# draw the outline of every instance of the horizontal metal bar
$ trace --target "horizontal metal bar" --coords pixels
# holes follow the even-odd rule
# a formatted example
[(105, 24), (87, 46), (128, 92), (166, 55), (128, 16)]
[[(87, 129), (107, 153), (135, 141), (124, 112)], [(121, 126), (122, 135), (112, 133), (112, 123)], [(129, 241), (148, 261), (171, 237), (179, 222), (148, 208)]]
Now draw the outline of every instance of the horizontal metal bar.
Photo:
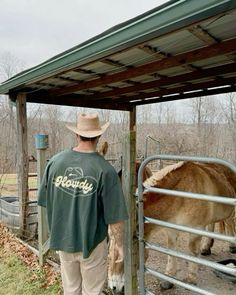
[(145, 289), (145, 295), (156, 295), (154, 293), (149, 290)]
[(188, 284), (181, 281), (177, 279), (161, 273), (154, 270), (150, 268), (145, 268), (145, 273), (150, 274), (162, 280), (164, 280), (179, 286), (202, 295), (216, 295), (216, 294), (200, 288), (193, 285)]
[(192, 156), (188, 156), (170, 155), (161, 154), (153, 156), (152, 156), (144, 160), (140, 168), (146, 165), (150, 162), (157, 159), (161, 160), (165, 160), (184, 161), (191, 161), (209, 163), (220, 164), (225, 166), (229, 168), (236, 173), (236, 166), (229, 162), (222, 159), (211, 157), (202, 157)]
[(146, 192), (152, 192), (162, 194), (167, 194), (170, 196), (175, 196), (179, 197), (186, 198), (201, 200), (214, 202), (227, 204), (228, 205), (236, 206), (236, 199), (233, 195), (232, 198), (228, 197), (217, 196), (213, 195), (207, 195), (203, 194), (195, 193), (180, 191), (173, 190), (169, 189), (164, 189), (151, 187), (149, 186), (145, 186), (144, 194)]
[(231, 268), (221, 264), (197, 257), (190, 255), (164, 247), (152, 243), (146, 242), (145, 243), (145, 248), (150, 249), (169, 255), (179, 258), (183, 259), (202, 265), (221, 271), (228, 273), (234, 276), (236, 276), (236, 268)]
[(15, 213), (10, 212), (6, 210), (3, 208), (1, 208), (2, 215), (5, 216), (12, 216), (18, 218), (19, 218), (19, 212)]
[(39, 189), (37, 188), (29, 188), (28, 191), (37, 191)]
[(170, 228), (178, 230), (185, 232), (191, 233), (202, 236), (208, 237), (225, 241), (232, 243), (236, 243), (236, 237), (219, 234), (212, 232), (207, 231), (189, 227), (188, 226), (180, 225), (156, 219), (151, 218), (144, 216), (144, 222), (149, 223), (155, 224), (161, 226)]

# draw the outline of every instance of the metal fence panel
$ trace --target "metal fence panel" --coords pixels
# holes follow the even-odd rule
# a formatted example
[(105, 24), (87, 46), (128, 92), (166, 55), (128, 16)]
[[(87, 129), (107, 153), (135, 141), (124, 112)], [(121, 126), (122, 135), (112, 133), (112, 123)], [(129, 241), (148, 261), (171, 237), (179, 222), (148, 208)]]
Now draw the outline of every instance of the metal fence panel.
[(144, 262), (144, 251), (145, 247), (154, 250), (170, 255), (203, 265), (228, 273), (232, 275), (236, 275), (236, 270), (233, 270), (225, 266), (199, 258), (166, 248), (146, 242), (144, 239), (144, 222), (148, 222), (159, 225), (192, 233), (222, 240), (234, 243), (236, 242), (236, 237), (228, 236), (206, 231), (200, 230), (185, 226), (171, 223), (147, 217), (144, 216), (143, 199), (143, 195), (144, 191), (149, 191), (156, 192), (173, 196), (203, 200), (222, 203), (236, 206), (236, 200), (228, 197), (212, 196), (201, 194), (191, 193), (172, 190), (163, 189), (147, 187), (143, 188), (142, 182), (144, 169), (146, 165), (152, 161), (157, 160), (191, 161), (209, 163), (220, 164), (229, 168), (236, 173), (236, 167), (232, 164), (224, 160), (216, 158), (197, 157), (189, 156), (165, 155), (159, 155), (149, 157), (143, 161), (139, 169), (138, 176), (138, 202), (139, 232), (139, 291), (141, 295), (148, 294), (153, 295), (153, 293), (145, 288), (144, 279), (145, 272), (159, 278), (180, 286), (186, 289), (191, 290), (197, 293), (205, 295), (217, 295), (208, 291), (186, 283), (158, 272), (150, 268), (146, 268)]

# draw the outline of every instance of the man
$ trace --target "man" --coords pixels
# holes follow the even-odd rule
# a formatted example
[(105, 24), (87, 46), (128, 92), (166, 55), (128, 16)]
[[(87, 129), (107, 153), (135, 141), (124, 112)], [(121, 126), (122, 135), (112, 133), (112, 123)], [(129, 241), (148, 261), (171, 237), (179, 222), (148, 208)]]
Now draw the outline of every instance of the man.
[(113, 167), (100, 155), (96, 151), (97, 144), (100, 137), (106, 130), (109, 125), (108, 122), (101, 127), (97, 114), (81, 114), (78, 119), (77, 126), (67, 125), (68, 128), (78, 135), (78, 145), (72, 149), (63, 151), (52, 157), (47, 166), (40, 187), (38, 197), (38, 205), (46, 207), (50, 234), (50, 249), (59, 250), (63, 286), (65, 295), (97, 295), (101, 294), (107, 275), (107, 245), (108, 225), (118, 244), (117, 248), (119, 255), (118, 260), (123, 260), (123, 221), (128, 218), (127, 212), (119, 178)]

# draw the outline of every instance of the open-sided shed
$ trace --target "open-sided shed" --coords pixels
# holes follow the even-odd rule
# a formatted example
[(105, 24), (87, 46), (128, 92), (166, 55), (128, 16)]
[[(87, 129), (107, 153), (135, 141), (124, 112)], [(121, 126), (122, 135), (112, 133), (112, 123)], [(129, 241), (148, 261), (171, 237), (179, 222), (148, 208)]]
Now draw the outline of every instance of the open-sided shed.
[[(130, 111), (130, 133), (127, 151), (123, 165), (126, 175), (124, 185), (130, 212), (130, 219), (126, 227), (126, 245), (129, 250), (135, 246), (134, 236), (136, 219), (135, 212), (135, 202), (132, 197), (135, 179), (131, 172), (135, 159), (135, 140), (136, 106), (146, 104), (231, 92), (236, 91), (236, 0), (173, 0), (126, 22), (118, 25), (93, 38), (7, 80), (0, 85), (0, 94), (7, 94), (11, 100), (16, 102), (17, 111), (19, 155), (18, 165), (19, 173), (19, 193), (23, 206), (27, 193), (26, 181), (28, 174), (26, 103), (40, 103)], [(135, 260), (133, 251), (126, 251), (126, 266), (127, 278), (126, 294), (136, 294), (136, 283)]]

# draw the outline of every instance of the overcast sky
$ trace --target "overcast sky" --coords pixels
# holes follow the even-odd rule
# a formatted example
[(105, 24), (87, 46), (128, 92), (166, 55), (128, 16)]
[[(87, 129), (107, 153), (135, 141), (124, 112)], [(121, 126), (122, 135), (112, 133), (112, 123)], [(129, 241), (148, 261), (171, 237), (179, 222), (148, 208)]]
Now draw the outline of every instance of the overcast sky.
[(147, 11), (168, 1), (166, 0), (0, 0), (0, 54), (10, 53), (20, 60), (24, 61), (26, 67), (31, 67), (88, 39), (100, 33), (113, 26)]

